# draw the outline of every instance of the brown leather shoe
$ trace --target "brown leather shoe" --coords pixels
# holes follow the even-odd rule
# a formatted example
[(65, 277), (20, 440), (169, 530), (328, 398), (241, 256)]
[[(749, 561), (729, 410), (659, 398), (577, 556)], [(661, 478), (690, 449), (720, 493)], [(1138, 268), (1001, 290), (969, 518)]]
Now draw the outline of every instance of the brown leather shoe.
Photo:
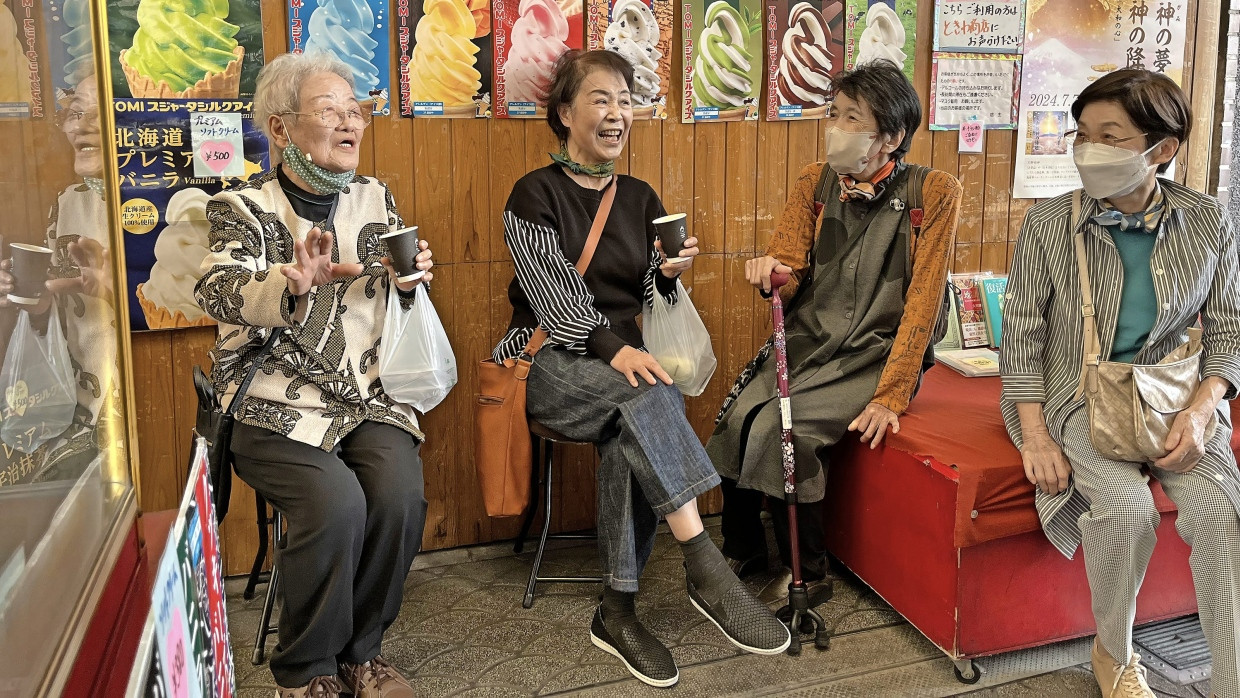
[(339, 663), (339, 672), (346, 691), (354, 694), (355, 698), (414, 698), (414, 692), (407, 680), (390, 664), (379, 655), (370, 661), (360, 665), (344, 662)]
[(1104, 698), (1157, 698), (1146, 682), (1146, 670), (1140, 663), (1140, 655), (1133, 652), (1130, 660), (1126, 665), (1122, 665), (1112, 658), (1095, 638), (1091, 654), (1091, 661), (1094, 673)]
[(314, 678), (305, 686), (297, 688), (289, 688), (277, 687), (276, 698), (338, 698), (343, 690), (340, 684), (334, 676), (319, 676)]

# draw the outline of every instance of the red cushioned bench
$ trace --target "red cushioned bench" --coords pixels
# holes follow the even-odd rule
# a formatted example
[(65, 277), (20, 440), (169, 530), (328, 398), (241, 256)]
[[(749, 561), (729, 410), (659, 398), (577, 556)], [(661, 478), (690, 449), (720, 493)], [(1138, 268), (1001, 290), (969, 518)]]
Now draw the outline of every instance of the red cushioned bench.
[[(970, 683), (979, 679), (971, 658), (1042, 645), (1095, 633), (1081, 552), (1068, 561), (1045, 539), (1036, 516), (1033, 486), (1025, 480), (1020, 455), (1007, 436), (999, 410), (999, 378), (966, 378), (941, 365), (926, 373), (923, 386), (901, 422), (901, 431), (875, 450), (854, 440), (837, 447), (830, 469), (825, 507), (828, 550), (955, 662), (959, 678)], [(1156, 549), (1138, 600), (1137, 623), (1189, 615), (1197, 611), (1188, 562), (1189, 549), (1175, 531), (1175, 506), (1152, 479), (1155, 502), (1162, 516)]]

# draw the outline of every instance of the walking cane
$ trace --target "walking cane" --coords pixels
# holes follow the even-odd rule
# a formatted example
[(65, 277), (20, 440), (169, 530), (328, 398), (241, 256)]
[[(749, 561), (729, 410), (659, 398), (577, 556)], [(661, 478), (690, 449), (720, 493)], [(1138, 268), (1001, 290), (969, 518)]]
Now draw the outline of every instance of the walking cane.
[(772, 273), (771, 278), (774, 347), (777, 370), (777, 386), (781, 418), (782, 459), (791, 551), (792, 580), (788, 588), (788, 602), (776, 615), (788, 624), (791, 638), (787, 653), (795, 656), (801, 653), (800, 627), (803, 620), (812, 621), (815, 647), (821, 650), (829, 649), (830, 637), (823, 618), (817, 611), (810, 607), (808, 589), (802, 578), (799, 545), (794, 454), (792, 442), (792, 421), (788, 382), (788, 371), (783, 308), (778, 290), (790, 280), (788, 274)]

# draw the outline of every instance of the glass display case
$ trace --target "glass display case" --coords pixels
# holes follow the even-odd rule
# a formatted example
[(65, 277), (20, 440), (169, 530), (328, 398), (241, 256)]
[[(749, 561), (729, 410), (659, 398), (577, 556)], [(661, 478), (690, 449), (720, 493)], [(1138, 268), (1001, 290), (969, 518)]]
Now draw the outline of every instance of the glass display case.
[(0, 248), (0, 416), (0, 696), (58, 695), (63, 691), (106, 584), (127, 541), (133, 541), (136, 506), (131, 471), (132, 443), (127, 306), (116, 212), (117, 180), (109, 135), (113, 132), (102, 59), (97, 4), (82, 0), (31, 3), (7, 0), (0, 4), (0, 202)]

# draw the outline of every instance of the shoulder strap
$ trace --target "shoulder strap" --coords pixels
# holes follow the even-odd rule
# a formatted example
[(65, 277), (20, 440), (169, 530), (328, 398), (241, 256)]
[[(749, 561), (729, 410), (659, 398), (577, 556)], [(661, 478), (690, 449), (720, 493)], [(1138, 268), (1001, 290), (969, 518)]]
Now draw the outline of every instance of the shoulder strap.
[(1081, 379), (1077, 395), (1083, 394), (1086, 378), (1090, 367), (1099, 365), (1101, 350), (1100, 339), (1097, 331), (1095, 309), (1093, 302), (1086, 250), (1084, 231), (1079, 230), (1079, 220), (1082, 203), (1081, 189), (1072, 193), (1071, 223), (1073, 234), (1079, 281), (1082, 297), (1083, 337), (1083, 353)]
[(821, 204), (825, 204), (827, 195), (830, 189), (830, 184), (836, 180), (838, 176), (828, 164), (824, 162), (822, 170), (815, 191), (815, 201)]
[[(604, 193), (602, 200), (593, 220), (589, 234), (581, 255), (574, 267), (583, 278), (592, 260), (613, 204), (618, 184), (618, 177), (613, 176), (613, 180)], [(550, 335), (539, 325), (534, 332), (522, 353), (530, 357), (535, 355)]]

